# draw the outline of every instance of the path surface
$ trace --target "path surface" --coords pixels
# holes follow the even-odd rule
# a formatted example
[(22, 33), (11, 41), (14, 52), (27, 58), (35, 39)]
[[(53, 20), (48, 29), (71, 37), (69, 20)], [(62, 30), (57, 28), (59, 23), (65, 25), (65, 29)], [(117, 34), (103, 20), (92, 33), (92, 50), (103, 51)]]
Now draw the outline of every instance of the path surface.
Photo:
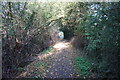
[(56, 45), (55, 46), (55, 47), (57, 50), (58, 51), (54, 57), (54, 59), (52, 65), (48, 70), (50, 72), (47, 72), (47, 76), (45, 77), (52, 78), (73, 78), (78, 77), (78, 75), (73, 66), (73, 58), (75, 57), (75, 53), (74, 55), (71, 45), (67, 42), (68, 43), (64, 42), (61, 42)]
[(18, 76), (18, 78), (21, 77), (33, 77), (31, 78), (35, 77), (38, 78), (38, 77), (42, 78), (40, 77), (45, 78), (45, 77), (48, 78), (75, 78), (79, 77), (79, 76), (76, 70), (75, 69), (73, 62), (74, 57), (76, 57), (77, 56), (75, 52), (74, 51), (74, 50), (69, 42), (63, 41), (61, 42), (59, 42), (54, 45), (52, 50), (46, 54), (39, 55), (36, 57), (36, 61), (33, 62), (29, 65), (25, 67), (25, 71), (22, 74)]

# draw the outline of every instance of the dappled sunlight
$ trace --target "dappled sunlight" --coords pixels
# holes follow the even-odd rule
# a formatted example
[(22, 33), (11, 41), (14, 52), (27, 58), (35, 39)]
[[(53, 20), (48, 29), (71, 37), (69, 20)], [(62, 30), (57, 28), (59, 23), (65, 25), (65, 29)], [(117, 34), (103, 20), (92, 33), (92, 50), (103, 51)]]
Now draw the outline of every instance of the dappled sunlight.
[(60, 53), (57, 51), (62, 51), (63, 49), (71, 47), (71, 44), (68, 42), (63, 42), (65, 41), (61, 42), (58, 42), (54, 45), (52, 50), (49, 52), (45, 54), (43, 54), (40, 56), (38, 56), (39, 60), (45, 59), (46, 58), (52, 55)]
[(70, 43), (68, 42), (59, 42), (57, 43), (56, 43), (53, 47), (58, 50), (64, 49), (69, 47), (70, 45)]
[(20, 76), (25, 77), (26, 76), (28, 72), (26, 71), (27, 72), (22, 72), (21, 74), (16, 77), (17, 78), (22, 77)]
[(38, 56), (39, 60), (45, 59), (46, 58), (56, 53), (54, 52), (49, 52), (46, 54), (44, 54), (40, 56)]

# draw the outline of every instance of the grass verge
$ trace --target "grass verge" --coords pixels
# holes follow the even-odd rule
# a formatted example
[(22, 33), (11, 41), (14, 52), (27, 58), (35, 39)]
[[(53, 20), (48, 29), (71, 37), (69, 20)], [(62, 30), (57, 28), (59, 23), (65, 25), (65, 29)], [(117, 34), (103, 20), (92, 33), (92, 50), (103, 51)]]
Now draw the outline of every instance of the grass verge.
[(46, 54), (52, 50), (53, 48), (53, 46), (48, 47), (50, 48), (45, 49), (42, 53), (42, 54)]
[(81, 57), (77, 56), (74, 60), (75, 67), (78, 71), (81, 77), (86, 78), (88, 78), (91, 74), (91, 72), (90, 71), (92, 67), (92, 63), (86, 58), (85, 57)]

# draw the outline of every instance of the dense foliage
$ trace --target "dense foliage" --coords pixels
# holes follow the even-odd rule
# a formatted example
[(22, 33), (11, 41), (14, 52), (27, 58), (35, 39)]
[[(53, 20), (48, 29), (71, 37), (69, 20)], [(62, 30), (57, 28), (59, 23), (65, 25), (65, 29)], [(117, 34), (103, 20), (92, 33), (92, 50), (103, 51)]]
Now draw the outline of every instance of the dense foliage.
[(120, 3), (92, 3), (87, 5), (88, 11), (84, 14), (82, 19), (79, 22), (79, 24), (77, 24), (77, 32), (81, 34), (85, 37), (85, 40), (87, 40), (87, 44), (84, 49), (85, 49), (86, 53), (87, 53), (87, 57), (93, 60), (93, 68), (94, 68), (93, 72), (99, 74), (98, 78), (99, 77), (118, 77), (119, 75), (119, 57), (118, 59), (120, 52), (120, 46), (119, 48), (120, 41), (119, 43), (120, 37), (119, 38), (120, 28), (120, 21), (119, 17), (120, 9)]
[[(100, 77), (119, 77), (120, 72), (119, 69), (120, 44), (120, 14), (119, 16), (120, 10), (120, 2), (102, 3), (84, 3), (80, 2), (62, 3), (63, 2), (55, 3), (56, 2), (48, 3), (27, 2), (23, 3), (17, 2), (18, 3), (12, 2), (4, 2), (0, 4), (2, 7), (2, 11), (1, 9), (2, 15), (2, 44), (3, 52), (2, 50), (3, 67), (3, 76), (5, 76), (5, 74), (9, 74), (10, 70), (16, 67), (27, 57), (41, 52), (53, 44), (52, 41), (50, 32), (51, 28), (56, 29), (56, 28), (60, 28), (60, 30), (64, 32), (65, 39), (69, 40), (73, 37), (74, 37), (73, 46), (83, 51), (84, 51), (83, 56), (75, 58), (76, 63), (78, 63), (78, 68), (82, 69), (83, 71), (83, 76), (81, 71), (81, 75), (84, 77), (88, 77), (89, 72), (95, 73)], [(84, 65), (84, 69), (82, 68)], [(89, 58), (87, 59), (84, 58)]]

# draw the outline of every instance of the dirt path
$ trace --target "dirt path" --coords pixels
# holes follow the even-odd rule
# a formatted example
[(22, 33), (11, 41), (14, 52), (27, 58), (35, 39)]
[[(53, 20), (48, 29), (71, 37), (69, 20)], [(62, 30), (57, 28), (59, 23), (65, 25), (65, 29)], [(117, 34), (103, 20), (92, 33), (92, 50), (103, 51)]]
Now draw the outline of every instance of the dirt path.
[(73, 63), (73, 59), (75, 56), (75, 55), (70, 44), (69, 43), (61, 42), (62, 43), (58, 43), (58, 46), (57, 44), (56, 48), (58, 51), (55, 56), (51, 67), (48, 69), (49, 73), (48, 71), (46, 77), (51, 78), (73, 78), (78, 77), (78, 75), (74, 68)]
[(38, 77), (42, 78), (40, 77), (45, 78), (75, 78), (80, 76), (78, 74), (74, 67), (73, 60), (75, 56), (77, 56), (74, 51), (70, 43), (69, 42), (61, 41), (63, 42), (59, 42), (54, 45), (52, 50), (46, 54), (39, 55), (36, 57), (36, 61), (32, 62), (32, 63), (25, 67), (25, 71), (20, 75), (19, 74), (18, 78), (21, 77), (25, 77), (40, 78)]

